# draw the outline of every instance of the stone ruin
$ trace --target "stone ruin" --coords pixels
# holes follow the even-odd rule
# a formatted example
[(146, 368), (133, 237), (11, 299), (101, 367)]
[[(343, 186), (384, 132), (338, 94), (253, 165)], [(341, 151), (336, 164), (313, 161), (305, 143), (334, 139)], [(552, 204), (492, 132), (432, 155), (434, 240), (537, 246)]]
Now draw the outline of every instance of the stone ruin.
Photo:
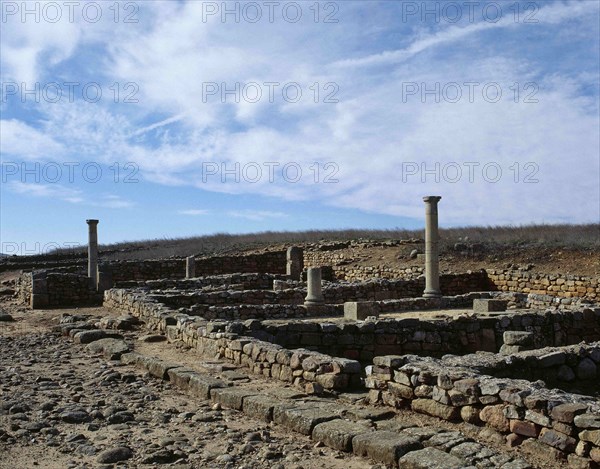
[[(600, 461), (600, 288), (598, 278), (535, 274), (518, 271), (484, 271), (438, 275), (437, 196), (426, 197), (425, 271), (389, 279), (373, 278), (350, 281), (334, 278), (323, 280), (328, 255), (335, 256), (335, 249), (317, 251), (294, 245), (285, 250), (244, 255), (98, 263), (96, 220), (88, 220), (90, 241), (87, 274), (78, 267), (25, 272), (18, 282), (18, 296), (33, 308), (99, 304), (116, 313), (133, 316), (149, 329), (165, 335), (170, 343), (182, 343), (201, 356), (222, 358), (270, 379), (287, 383), (314, 395), (364, 394), (366, 403), (394, 408), (405, 408), (451, 422), (465, 422), (502, 433), (510, 446), (534, 442), (540, 452), (553, 452), (573, 467), (595, 467)], [(191, 388), (190, 377), (158, 365), (158, 375)], [(204, 394), (227, 402), (229, 392), (200, 383)], [(371, 455), (357, 435), (343, 449)], [(128, 361), (146, 366), (141, 358), (128, 353)], [(439, 312), (423, 318), (414, 312)], [(388, 463), (399, 464), (397, 457)]]

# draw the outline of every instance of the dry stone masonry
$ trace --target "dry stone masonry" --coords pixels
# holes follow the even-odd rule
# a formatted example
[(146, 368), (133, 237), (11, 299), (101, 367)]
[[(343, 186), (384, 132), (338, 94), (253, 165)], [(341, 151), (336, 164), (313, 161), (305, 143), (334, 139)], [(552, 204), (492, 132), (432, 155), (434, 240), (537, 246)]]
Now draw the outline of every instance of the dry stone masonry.
[[(597, 398), (600, 393), (598, 386), (598, 368), (600, 364), (600, 341), (587, 345), (548, 349), (518, 354), (509, 359), (490, 354), (480, 354), (461, 356), (447, 356), (439, 360), (408, 355), (377, 356), (366, 370), (366, 387), (370, 389), (370, 400), (394, 407), (408, 407), (415, 411), (450, 421), (464, 421), (471, 424), (484, 425), (504, 434), (509, 445), (513, 446), (525, 443), (531, 446), (531, 440), (537, 440), (542, 446), (532, 446), (539, 451), (551, 451), (568, 461), (571, 467), (592, 467), (600, 461), (600, 403)], [(543, 379), (551, 383), (578, 381), (577, 386), (589, 384), (596, 394), (594, 398), (547, 388)], [(512, 374), (531, 379), (530, 380), (506, 378)]]

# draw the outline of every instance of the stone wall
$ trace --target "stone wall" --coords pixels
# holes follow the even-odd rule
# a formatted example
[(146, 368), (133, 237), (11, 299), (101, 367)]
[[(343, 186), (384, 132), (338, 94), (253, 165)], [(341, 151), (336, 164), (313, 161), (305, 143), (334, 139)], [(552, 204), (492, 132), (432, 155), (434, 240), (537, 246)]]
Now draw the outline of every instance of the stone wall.
[[(487, 275), (488, 279), (487, 286), (477, 290), (494, 290), (541, 294), (567, 298), (584, 298), (592, 300), (600, 299), (600, 278), (570, 275), (535, 273), (519, 270), (506, 270), (488, 270)], [(420, 266), (406, 267), (387, 265), (366, 266), (356, 265), (347, 258), (347, 254), (338, 251), (349, 246), (349, 243), (338, 243), (330, 249), (320, 249), (315, 246), (311, 249), (304, 249), (305, 267), (330, 266), (335, 280), (362, 281), (374, 278), (391, 279), (415, 279), (424, 273), (424, 267)], [(442, 292), (448, 295), (464, 293), (465, 292)], [(414, 247), (419, 247), (418, 239)]]
[[(349, 301), (376, 301), (389, 299), (410, 298), (422, 297), (425, 286), (425, 278), (416, 279), (394, 279), (390, 280), (380, 279), (372, 279), (362, 282), (352, 282), (330, 283), (324, 282), (323, 295), (327, 303), (341, 303)], [(440, 284), (443, 295), (448, 296), (462, 295), (466, 293), (489, 290), (487, 278), (484, 270), (476, 272), (469, 272), (461, 274), (448, 274), (440, 276)]]
[[(555, 453), (557, 457), (567, 458), (572, 467), (594, 467), (594, 462), (600, 462), (600, 402), (595, 398), (548, 389), (543, 382), (491, 377), (488, 372), (507, 370), (514, 374), (524, 368), (506, 359), (501, 363), (497, 357), (478, 354), (464, 357), (449, 357), (439, 360), (408, 356), (377, 356), (366, 370), (365, 386), (370, 389), (369, 401), (379, 402), (395, 407), (410, 407), (414, 411), (451, 421), (463, 421), (478, 425), (485, 425), (506, 434), (508, 444), (514, 446), (524, 442), (535, 450)], [(547, 358), (560, 356), (573, 358), (579, 380), (597, 384), (597, 369), (600, 365), (600, 342), (568, 350), (544, 350), (543, 355), (522, 357), (532, 377), (554, 373), (558, 360)]]
[(168, 334), (171, 339), (181, 340), (205, 356), (219, 356), (248, 368), (254, 373), (302, 386), (308, 383), (316, 383), (325, 389), (338, 390), (361, 386), (362, 368), (358, 361), (334, 357), (304, 349), (290, 350), (276, 344), (229, 332), (228, 323), (209, 323), (204, 326), (199, 327), (183, 318), (179, 318), (177, 326), (168, 326)]
[[(497, 352), (503, 343), (503, 332), (508, 331), (532, 331), (534, 347), (557, 346), (600, 340), (600, 308), (586, 308), (582, 309), (515, 312), (487, 317), (463, 316), (452, 321), (408, 319), (382, 319), (375, 321), (336, 323), (326, 322), (299, 322), (277, 323), (266, 321), (254, 321), (250, 324), (237, 322), (232, 325), (238, 333), (293, 349), (304, 347), (330, 355), (367, 361), (379, 355), (412, 353), (439, 356), (448, 353), (464, 354), (482, 350)], [(149, 294), (141, 290), (112, 289), (105, 292), (105, 306), (152, 320), (162, 313), (167, 316), (182, 313), (202, 319), (221, 319), (226, 320), (298, 318), (314, 315), (341, 316), (342, 306), (329, 305), (316, 309), (308, 309), (299, 304), (243, 305), (239, 304), (212, 306), (190, 302), (189, 308), (182, 308), (180, 298), (188, 298), (178, 293), (174, 294), (175, 302), (169, 306), (166, 295)], [(452, 307), (469, 306), (475, 297), (502, 296), (506, 294), (471, 293), (442, 299), (381, 300), (375, 304), (379, 311), (398, 311), (404, 309), (424, 309), (437, 306)], [(257, 290), (248, 292), (240, 291), (215, 292), (211, 294), (239, 302), (248, 301), (248, 294), (294, 294), (299, 301), (303, 295), (294, 290), (275, 292)]]
[[(273, 291), (273, 280), (282, 280), (284, 276), (276, 274), (229, 274), (227, 275), (203, 277), (197, 279), (159, 280), (136, 282), (132, 281), (119, 283), (124, 287), (134, 287), (141, 291), (154, 290), (149, 295), (156, 301), (173, 308), (187, 308), (186, 313), (207, 317), (203, 314), (212, 306), (241, 305), (302, 305), (306, 296), (306, 288), (302, 282), (283, 282), (289, 288)], [(379, 312), (408, 309), (412, 304), (416, 309), (437, 308), (441, 306), (440, 301), (421, 299), (405, 302), (383, 301), (413, 297), (423, 290), (423, 280), (389, 280), (375, 279), (367, 282), (357, 283), (337, 283), (323, 282), (323, 293), (326, 303), (330, 305), (340, 305), (347, 301), (379, 301)], [(485, 282), (485, 277), (482, 272), (444, 276), (442, 284), (447, 292), (464, 293), (482, 286)], [(445, 307), (470, 307), (469, 297), (460, 302), (445, 302)], [(259, 317), (268, 319), (268, 316), (259, 315)]]
[(229, 274), (206, 276), (190, 279), (162, 279), (154, 280), (119, 282), (119, 288), (145, 288), (153, 290), (201, 290), (210, 287), (233, 287), (244, 290), (273, 289), (273, 280), (285, 280), (286, 276), (281, 274), (259, 273), (236, 273)]
[[(157, 302), (140, 292), (120, 289), (111, 289), (104, 293), (106, 307), (129, 313), (145, 322), (149, 328), (167, 333), (170, 340), (180, 340), (201, 354), (212, 357), (218, 355), (231, 361), (248, 367), (252, 372), (298, 385), (314, 383), (326, 389), (340, 390), (360, 385), (362, 369), (359, 362), (342, 358), (336, 358), (313, 351), (303, 350), (287, 350), (282, 346), (239, 334), (241, 323), (231, 322), (209, 322), (204, 319), (179, 313)], [(306, 308), (297, 306), (292, 310), (296, 314), (310, 314)], [(249, 328), (257, 321), (245, 321)], [(283, 308), (279, 305), (266, 305), (272, 308)], [(240, 312), (237, 307), (230, 310)]]
[(35, 260), (44, 256), (26, 256), (28, 257), (6, 258), (0, 260), (0, 272), (23, 270), (44, 269), (65, 268), (70, 269), (77, 268), (82, 269), (87, 266), (87, 259), (77, 259), (67, 258), (63, 260)]
[[(196, 276), (210, 276), (223, 274), (244, 273), (262, 273), (285, 274), (286, 270), (286, 251), (273, 251), (259, 254), (250, 254), (231, 256), (221, 256), (201, 257), (195, 258), (195, 268)], [(112, 273), (114, 283), (134, 280), (138, 281), (160, 279), (180, 279), (185, 277), (185, 259), (180, 258), (176, 259), (166, 259), (139, 261), (114, 261), (107, 263)]]
[(150, 296), (162, 303), (174, 308), (187, 307), (194, 305), (210, 306), (225, 305), (239, 305), (243, 304), (250, 305), (276, 304), (283, 305), (298, 305), (303, 304), (305, 295), (303, 292), (289, 289), (281, 291), (257, 290), (235, 290), (204, 292), (180, 292), (160, 294), (153, 292)]
[[(161, 296), (148, 293), (142, 290), (118, 289), (111, 289), (104, 292), (104, 303), (105, 307), (152, 321), (156, 320), (156, 314), (159, 310), (165, 315), (186, 315), (202, 320), (229, 320), (227, 321), (254, 319), (294, 319), (327, 314), (339, 316), (343, 314), (343, 305), (328, 305), (318, 308), (307, 309), (304, 305), (297, 304), (239, 304), (228, 306), (212, 306), (204, 304), (196, 304), (187, 308), (183, 307), (175, 308), (160, 301)], [(158, 327), (156, 322), (152, 327)]]
[(488, 277), (497, 290), (528, 293), (533, 293), (565, 298), (584, 298), (592, 300), (600, 299), (600, 279), (598, 278), (570, 275), (553, 275), (549, 274), (533, 273), (517, 270), (489, 270), (487, 273)]
[(358, 242), (343, 242), (305, 246), (304, 251), (304, 268), (311, 267), (331, 266), (332, 280), (363, 281), (373, 278), (392, 279), (413, 279), (424, 273), (424, 267), (404, 267), (385, 265), (365, 266), (357, 265), (348, 257), (348, 253), (338, 252), (354, 245), (358, 248), (363, 247), (380, 247), (406, 246), (409, 250), (413, 247), (422, 249), (424, 241), (418, 239), (400, 240), (364, 243)]
[(102, 296), (91, 288), (90, 279), (82, 274), (40, 270), (42, 271), (27, 272), (22, 274), (17, 281), (17, 296), (21, 302), (29, 305), (34, 309), (49, 307), (90, 305), (98, 305), (102, 303)]
[(557, 346), (579, 343), (582, 339), (589, 342), (600, 340), (600, 308), (579, 311), (556, 311), (516, 313), (493, 317), (460, 317), (452, 321), (409, 319), (385, 319), (347, 323), (291, 322), (284, 324), (267, 321), (252, 324), (251, 329), (240, 324), (240, 333), (278, 344), (288, 348), (306, 347), (330, 355), (368, 361), (377, 355), (399, 354), (413, 354), (429, 356), (441, 356), (448, 353), (463, 354), (479, 351), (497, 352), (503, 343), (503, 332), (508, 331), (526, 331), (533, 332), (534, 347)]

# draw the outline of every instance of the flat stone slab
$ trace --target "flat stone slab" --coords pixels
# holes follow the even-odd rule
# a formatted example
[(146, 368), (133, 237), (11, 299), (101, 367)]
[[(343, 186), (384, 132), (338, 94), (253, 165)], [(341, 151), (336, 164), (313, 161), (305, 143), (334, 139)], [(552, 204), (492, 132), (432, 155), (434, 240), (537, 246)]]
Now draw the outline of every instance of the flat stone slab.
[(268, 422), (273, 421), (273, 411), (276, 406), (285, 405), (282, 401), (269, 396), (259, 395), (252, 396), (248, 396), (243, 399), (242, 408), (243, 412), (248, 416)]
[(296, 406), (284, 407), (275, 407), (273, 413), (273, 421), (301, 434), (310, 435), (316, 425), (339, 417), (339, 413), (331, 410), (326, 407), (308, 403)]
[(321, 423), (315, 426), (312, 433), (312, 439), (323, 443), (331, 448), (342, 451), (352, 451), (352, 439), (356, 436), (365, 433), (373, 431), (373, 429), (363, 424), (348, 421), (340, 419), (336, 419)]
[(77, 332), (74, 336), (73, 339), (75, 343), (86, 344), (105, 338), (117, 338), (122, 339), (122, 336), (117, 334), (109, 334), (103, 330), (95, 329)]
[(358, 435), (353, 438), (352, 442), (353, 454), (363, 457), (368, 457), (377, 461), (394, 466), (397, 464), (399, 458), (412, 451), (418, 450), (422, 448), (419, 438), (412, 436), (389, 431), (377, 431)]
[(167, 370), (168, 377), (171, 382), (176, 386), (182, 390), (187, 391), (189, 388), (189, 382), (191, 377), (198, 373), (196, 371), (185, 367), (180, 367)]
[(503, 340), (504, 344), (509, 345), (522, 345), (524, 346), (529, 345), (533, 345), (533, 332), (523, 331), (505, 331), (503, 334)]
[(473, 311), (482, 313), (493, 312), (501, 312), (506, 311), (508, 302), (506, 300), (490, 299), (473, 299)]
[(247, 389), (233, 388), (214, 388), (210, 390), (211, 399), (215, 402), (218, 403), (227, 408), (241, 411), (243, 408), (243, 403), (244, 399), (250, 396), (255, 396), (260, 394), (260, 391)]
[(108, 360), (118, 360), (125, 353), (130, 352), (131, 348), (123, 340), (111, 338), (105, 338), (89, 343), (86, 347), (87, 350), (93, 353), (102, 353)]
[(188, 389), (192, 394), (203, 399), (210, 399), (212, 389), (225, 388), (229, 385), (224, 381), (197, 373), (189, 375)]
[(142, 360), (144, 365), (148, 371), (151, 375), (161, 379), (168, 380), (169, 378), (168, 374), (168, 370), (174, 368), (180, 368), (181, 366), (177, 364), (163, 361), (157, 358), (151, 357), (147, 357)]
[(399, 459), (398, 464), (399, 468), (404, 469), (458, 469), (463, 468), (467, 465), (464, 460), (440, 450), (431, 447), (424, 449), (410, 452)]

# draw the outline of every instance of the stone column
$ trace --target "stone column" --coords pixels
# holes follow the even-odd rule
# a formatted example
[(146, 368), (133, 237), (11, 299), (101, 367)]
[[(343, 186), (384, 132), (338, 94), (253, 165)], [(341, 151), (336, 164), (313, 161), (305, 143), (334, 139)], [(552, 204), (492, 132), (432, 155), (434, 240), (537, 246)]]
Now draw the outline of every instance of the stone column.
[(195, 257), (193, 256), (190, 256), (186, 257), (186, 279), (195, 278)]
[(303, 268), (303, 252), (302, 248), (296, 247), (289, 247), (287, 250), (287, 257), (286, 274), (290, 280), (300, 281)]
[(100, 220), (89, 219), (85, 221), (88, 225), (88, 275), (93, 289), (97, 290), (98, 276), (97, 272), (98, 262), (98, 247), (97, 226)]
[(426, 205), (425, 248), (425, 268), (426, 286), (422, 297), (432, 298), (442, 297), (439, 284), (439, 257), (438, 246), (439, 242), (438, 223), (438, 209), (437, 205), (441, 197), (439, 196), (427, 196), (422, 198)]
[(324, 298), (322, 293), (321, 276), (321, 267), (312, 267), (307, 269), (307, 295), (305, 299), (305, 305), (319, 305), (324, 303)]

